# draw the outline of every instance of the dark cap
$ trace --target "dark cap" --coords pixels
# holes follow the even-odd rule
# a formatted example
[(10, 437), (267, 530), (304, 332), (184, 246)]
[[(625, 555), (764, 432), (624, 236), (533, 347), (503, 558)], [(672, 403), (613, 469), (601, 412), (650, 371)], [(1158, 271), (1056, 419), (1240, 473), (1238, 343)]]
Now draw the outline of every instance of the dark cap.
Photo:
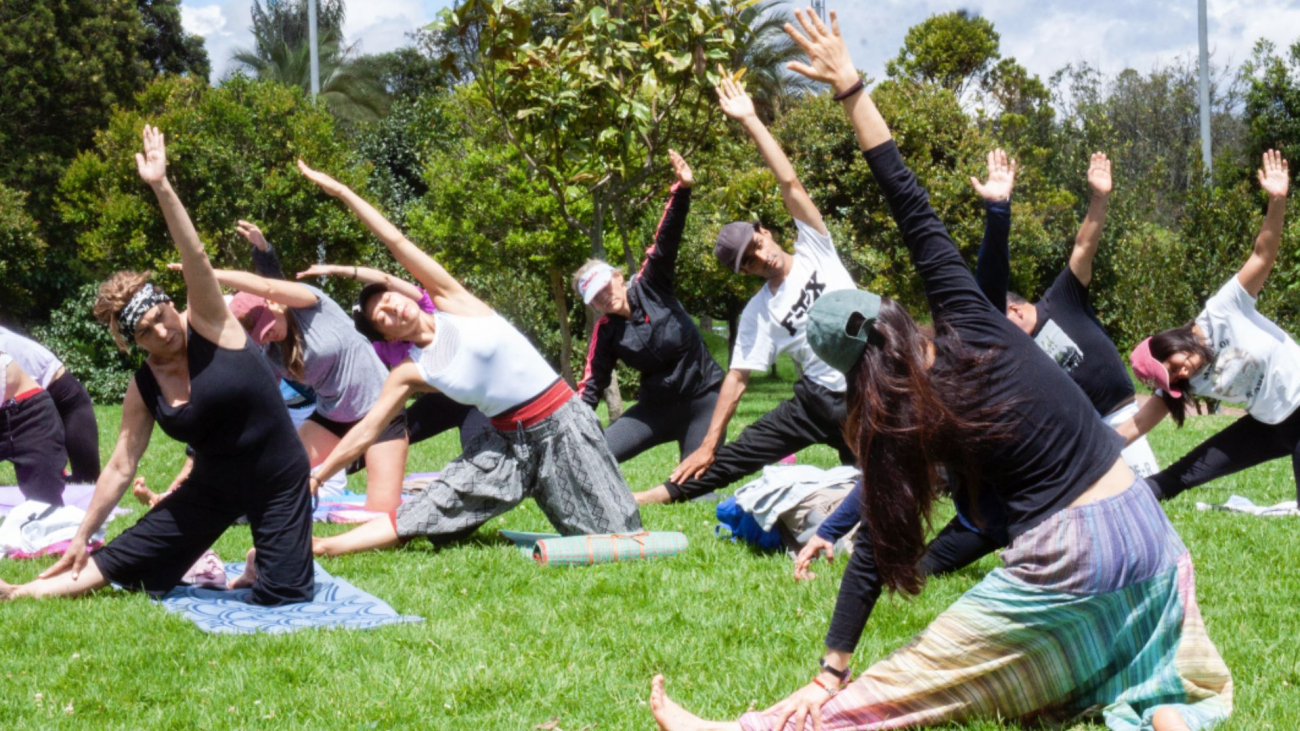
[(371, 298), (389, 291), (387, 286), (382, 283), (372, 283), (365, 286), (361, 291), (352, 309), (354, 325), (357, 330), (371, 342), (385, 341), (386, 339), (374, 326), (365, 315), (365, 307)]
[(715, 255), (723, 266), (729, 268), (734, 272), (739, 272), (742, 260), (756, 230), (754, 224), (748, 222), (739, 221), (726, 224), (719, 232), (715, 246)]
[(880, 311), (882, 301), (880, 296), (865, 290), (850, 289), (830, 292), (820, 297), (809, 310), (806, 334), (809, 345), (815, 354), (824, 362), (842, 373), (847, 374), (860, 359), (867, 345)]

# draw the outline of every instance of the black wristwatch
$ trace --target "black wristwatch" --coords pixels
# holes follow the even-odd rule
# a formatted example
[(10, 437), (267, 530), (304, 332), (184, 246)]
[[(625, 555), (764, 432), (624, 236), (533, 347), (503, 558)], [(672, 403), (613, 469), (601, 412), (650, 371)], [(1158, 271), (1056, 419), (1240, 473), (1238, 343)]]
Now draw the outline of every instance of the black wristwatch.
[(846, 666), (843, 670), (837, 669), (827, 663), (824, 657), (819, 660), (821, 670), (837, 677), (841, 683), (845, 682), (849, 675), (850, 671), (849, 667)]

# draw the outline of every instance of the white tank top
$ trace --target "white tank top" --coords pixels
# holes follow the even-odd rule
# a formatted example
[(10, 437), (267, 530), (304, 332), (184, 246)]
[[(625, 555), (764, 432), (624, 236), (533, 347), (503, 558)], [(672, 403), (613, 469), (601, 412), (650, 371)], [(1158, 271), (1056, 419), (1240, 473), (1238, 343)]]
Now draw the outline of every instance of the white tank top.
[(475, 406), (489, 417), (495, 417), (538, 396), (560, 377), (524, 336), (499, 314), (483, 317), (464, 317), (440, 311), (435, 314), (436, 330), (433, 342), (423, 349), (412, 345), (408, 354), (427, 383), (459, 403)]

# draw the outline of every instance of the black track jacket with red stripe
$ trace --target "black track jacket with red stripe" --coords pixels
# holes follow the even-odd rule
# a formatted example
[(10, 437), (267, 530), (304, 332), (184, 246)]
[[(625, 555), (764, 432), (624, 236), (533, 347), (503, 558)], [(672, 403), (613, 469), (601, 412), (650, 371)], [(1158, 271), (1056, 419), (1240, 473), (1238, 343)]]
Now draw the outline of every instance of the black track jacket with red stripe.
[(675, 267), (685, 221), (690, 205), (690, 189), (675, 184), (651, 246), (640, 270), (627, 284), (630, 318), (609, 314), (598, 319), (593, 331), (583, 377), (577, 390), (582, 400), (594, 409), (607, 386), (618, 359), (642, 373), (639, 400), (658, 399), (678, 400), (691, 399), (720, 387), (724, 374), (710, 354), (696, 325), (675, 295)]

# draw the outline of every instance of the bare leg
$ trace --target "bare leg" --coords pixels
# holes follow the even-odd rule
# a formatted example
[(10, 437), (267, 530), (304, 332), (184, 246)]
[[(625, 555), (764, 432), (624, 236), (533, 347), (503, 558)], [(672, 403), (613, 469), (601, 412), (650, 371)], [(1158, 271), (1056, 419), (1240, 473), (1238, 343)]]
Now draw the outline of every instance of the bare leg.
[(227, 588), (230, 589), (250, 588), (255, 582), (257, 577), (255, 560), (256, 554), (256, 548), (250, 548), (246, 555), (246, 560), (244, 572), (234, 579), (228, 582)]
[(398, 546), (401, 542), (389, 517), (385, 516), (371, 520), (348, 532), (334, 536), (313, 539), (313, 553), (318, 556), (335, 556), (363, 551), (387, 548)]
[(92, 556), (81, 570), (76, 580), (72, 579), (72, 571), (67, 571), (47, 579), (39, 579), (20, 585), (13, 585), (0, 581), (0, 601), (19, 598), (75, 597), (104, 587), (108, 584)]
[(1179, 713), (1171, 707), (1166, 706), (1158, 709), (1153, 716), (1152, 721), (1154, 731), (1191, 731)]
[(649, 704), (657, 723), (662, 731), (739, 731), (741, 725), (736, 722), (712, 722), (704, 720), (687, 711), (671, 700), (667, 695), (664, 688), (664, 679), (662, 675), (656, 675), (652, 682), (652, 691)]
[(660, 485), (644, 491), (632, 493), (637, 505), (658, 504), (665, 504), (670, 502), (671, 497), (666, 486)]
[(401, 504), (401, 490), (407, 462), (408, 439), (389, 441), (373, 445), (365, 452), (367, 484), (365, 509), (373, 511), (384, 512), (395, 509)]

